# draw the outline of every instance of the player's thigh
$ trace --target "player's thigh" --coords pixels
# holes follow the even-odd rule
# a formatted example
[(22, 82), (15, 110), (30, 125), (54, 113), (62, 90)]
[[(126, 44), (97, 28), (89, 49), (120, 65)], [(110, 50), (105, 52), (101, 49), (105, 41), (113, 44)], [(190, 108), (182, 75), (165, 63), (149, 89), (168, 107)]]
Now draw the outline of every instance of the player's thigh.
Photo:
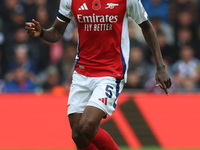
[(75, 114), (71, 114), (68, 116), (71, 128), (73, 129), (71, 130), (75, 130), (78, 129), (78, 125), (80, 121), (82, 114), (80, 113), (73, 113)]
[(73, 80), (71, 85), (70, 90), (68, 101), (68, 115), (76, 113), (83, 113), (84, 110), (87, 104), (89, 99), (90, 99), (92, 92), (87, 86), (88, 86), (87, 80), (85, 80), (85, 77), (75, 72), (74, 72), (73, 76)]
[(112, 115), (112, 114), (115, 110), (117, 104), (117, 100), (119, 95), (123, 88), (124, 84), (124, 82), (120, 80), (116, 79), (112, 77), (102, 77), (98, 79), (95, 89), (93, 91), (91, 98), (90, 98), (88, 103), (87, 106), (92, 106), (97, 108), (101, 110), (106, 114)]

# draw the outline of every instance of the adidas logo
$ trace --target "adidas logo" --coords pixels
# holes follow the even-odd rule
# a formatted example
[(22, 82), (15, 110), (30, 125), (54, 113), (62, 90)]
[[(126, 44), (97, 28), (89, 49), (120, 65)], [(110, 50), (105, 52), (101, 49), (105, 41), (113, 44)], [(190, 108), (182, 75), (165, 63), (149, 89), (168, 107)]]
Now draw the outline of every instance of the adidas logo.
[(85, 2), (78, 10), (88, 10), (88, 8)]
[(107, 98), (99, 98), (99, 102), (100, 101), (106, 105), (107, 105)]

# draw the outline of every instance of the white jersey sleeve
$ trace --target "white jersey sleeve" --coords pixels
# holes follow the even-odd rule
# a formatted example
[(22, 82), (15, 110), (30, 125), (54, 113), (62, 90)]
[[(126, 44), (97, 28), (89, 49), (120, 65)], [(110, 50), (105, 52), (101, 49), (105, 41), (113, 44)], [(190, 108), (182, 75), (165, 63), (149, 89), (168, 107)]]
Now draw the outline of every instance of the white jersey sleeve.
[(71, 8), (72, 0), (61, 0), (60, 3), (59, 11), (58, 14), (57, 19), (62, 22), (69, 22), (73, 16), (73, 14), (71, 10)]
[(145, 21), (148, 20), (148, 16), (147, 13), (144, 8), (142, 4), (141, 0), (127, 0), (127, 12), (128, 16), (135, 20), (136, 23), (139, 24), (140, 24)]

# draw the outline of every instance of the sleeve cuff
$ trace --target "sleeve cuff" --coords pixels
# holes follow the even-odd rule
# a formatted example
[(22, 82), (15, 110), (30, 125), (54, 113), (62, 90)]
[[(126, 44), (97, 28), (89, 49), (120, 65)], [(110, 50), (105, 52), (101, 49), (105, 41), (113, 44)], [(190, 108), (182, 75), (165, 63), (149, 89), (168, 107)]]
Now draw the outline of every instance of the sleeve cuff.
[(71, 19), (68, 18), (60, 13), (58, 13), (57, 17), (60, 21), (69, 23)]

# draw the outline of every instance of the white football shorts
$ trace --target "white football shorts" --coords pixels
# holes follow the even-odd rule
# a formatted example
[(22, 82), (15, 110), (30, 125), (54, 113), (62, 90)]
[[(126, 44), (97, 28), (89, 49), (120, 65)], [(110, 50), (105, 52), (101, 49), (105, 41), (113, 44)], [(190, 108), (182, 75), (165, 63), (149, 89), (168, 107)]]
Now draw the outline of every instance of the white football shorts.
[(88, 77), (80, 74), (75, 71), (74, 70), (73, 77), (73, 78), (70, 90), (68, 102), (68, 116), (69, 114), (78, 113), (83, 113), (86, 106), (92, 106), (100, 109), (106, 113), (107, 114), (112, 115), (112, 114), (115, 110), (117, 104), (117, 100), (120, 92), (122, 91), (124, 84), (124, 80), (120, 80), (113, 77), (106, 76), (104, 77)]

